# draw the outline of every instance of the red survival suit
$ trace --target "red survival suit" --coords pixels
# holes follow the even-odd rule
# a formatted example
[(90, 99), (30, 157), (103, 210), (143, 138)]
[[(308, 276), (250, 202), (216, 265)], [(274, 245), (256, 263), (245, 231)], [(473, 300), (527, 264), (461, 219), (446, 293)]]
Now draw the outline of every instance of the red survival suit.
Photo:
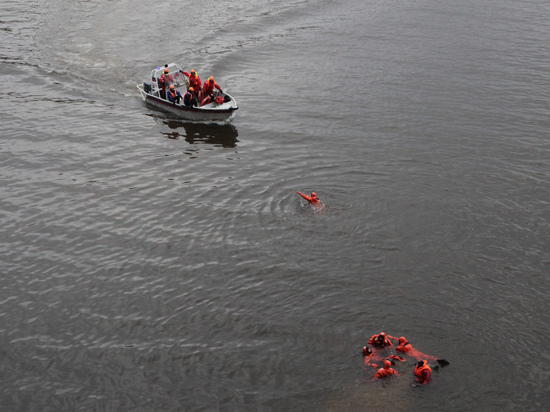
[(220, 92), (224, 93), (223, 92), (221, 88), (215, 81), (213, 76), (211, 76), (208, 80), (204, 82), (203, 87), (203, 99), (201, 103), (201, 107), (202, 106), (209, 103), (213, 100), (214, 94), (214, 88), (217, 88)]
[(373, 345), (380, 347), (384, 347), (389, 346), (387, 347), (392, 347), (393, 345), (384, 332), (380, 332), (379, 334), (374, 335), (369, 339), (368, 344)]
[(399, 374), (395, 370), (391, 368), (391, 363), (389, 360), (385, 360), (384, 363), (384, 367), (378, 370), (375, 375), (373, 379), (377, 379), (382, 378), (393, 375), (399, 376)]
[(422, 353), (412, 347), (412, 346), (405, 337), (395, 338), (390, 336), (391, 339), (399, 340), (399, 344), (396, 348), (396, 351), (405, 353), (413, 357), (419, 361), (422, 360), (430, 360), (437, 361), (438, 359), (436, 357)]
[(192, 69), (191, 69), (190, 73), (189, 73), (182, 71), (183, 74), (189, 78), (189, 86), (193, 88), (196, 93), (198, 94), (201, 92), (202, 84), (201, 80), (197, 73)]
[[(379, 364), (372, 362), (381, 362), (384, 358), (372, 351), (372, 348), (366, 346), (363, 347), (363, 351), (365, 366), (368, 366), (376, 368), (380, 368)], [(387, 360), (393, 359), (402, 362), (407, 360), (396, 355), (392, 355), (385, 358)]]
[(166, 98), (166, 92), (165, 87), (168, 86), (172, 85), (173, 81), (173, 77), (169, 74), (169, 70), (168, 69), (164, 69), (163, 73), (160, 77), (159, 82), (161, 92), (161, 96), (162, 98)]
[(319, 203), (320, 201), (315, 192), (311, 193), (311, 197), (304, 194), (298, 191), (296, 192), (305, 199), (309, 201), (310, 203), (315, 204)]
[(431, 374), (432, 370), (431, 369), (428, 365), (426, 360), (421, 360), (416, 365), (414, 370), (414, 374), (417, 379), (417, 381), (425, 385), (431, 380)]
[(365, 346), (364, 348), (363, 346), (363, 351), (365, 366), (369, 366), (375, 368), (380, 368), (380, 365), (372, 362), (379, 362), (383, 360), (384, 359), (377, 354), (372, 351), (372, 348)]

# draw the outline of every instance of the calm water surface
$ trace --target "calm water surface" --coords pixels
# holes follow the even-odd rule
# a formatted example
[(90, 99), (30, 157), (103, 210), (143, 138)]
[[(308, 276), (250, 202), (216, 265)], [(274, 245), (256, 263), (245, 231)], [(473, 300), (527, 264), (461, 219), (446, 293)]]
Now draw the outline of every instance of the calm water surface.
[[(9, 411), (391, 411), (544, 410), (549, 401), (550, 152), (550, 3), (543, 1), (429, 1), (263, 0), (182, 2), (21, 0), (0, 3), (0, 122), (0, 405)], [(197, 71), (203, 79), (211, 75), (240, 103), (237, 117), (229, 124), (189, 124), (143, 104), (135, 85), (147, 79), (152, 68), (169, 61)], [(395, 367), (403, 375), (387, 382), (370, 382), (374, 371), (364, 370), (361, 349), (371, 335), (382, 330), (394, 336), (406, 336), (418, 350), (450, 360), (427, 387), (414, 386), (412, 360)], [(306, 205), (294, 191), (316, 192), (326, 205), (321, 211)]]

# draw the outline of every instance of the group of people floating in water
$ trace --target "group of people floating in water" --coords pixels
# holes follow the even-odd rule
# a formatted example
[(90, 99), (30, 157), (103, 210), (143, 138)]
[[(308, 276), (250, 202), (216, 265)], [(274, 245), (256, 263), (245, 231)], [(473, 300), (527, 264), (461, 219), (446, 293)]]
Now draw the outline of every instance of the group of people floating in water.
[[(446, 366), (450, 364), (447, 360), (424, 354), (414, 348), (404, 336), (398, 338), (387, 335), (383, 332), (372, 336), (368, 341), (367, 346), (363, 347), (363, 352), (365, 367), (378, 369), (372, 380), (401, 375), (392, 367), (396, 361), (405, 363), (406, 359), (396, 354), (392, 354), (388, 355), (387, 349), (393, 348), (392, 340), (398, 341), (398, 345), (394, 350), (407, 355), (416, 359), (415, 367), (413, 373), (416, 380), (420, 384), (425, 385), (429, 383), (431, 379), (432, 370), (437, 370), (441, 366)], [(428, 361), (437, 362), (437, 365), (430, 366)]]
[(217, 96), (216, 89), (223, 94), (223, 89), (215, 82), (214, 76), (210, 76), (203, 84), (197, 72), (192, 68), (189, 73), (181, 70), (181, 73), (188, 78), (188, 87), (184, 96), (175, 88), (173, 78), (166, 64), (159, 81), (158, 80), (161, 97), (168, 100), (173, 103), (179, 105), (181, 100), (185, 106), (193, 107), (194, 106), (203, 106), (209, 103), (214, 102), (220, 104), (225, 102), (224, 96)]

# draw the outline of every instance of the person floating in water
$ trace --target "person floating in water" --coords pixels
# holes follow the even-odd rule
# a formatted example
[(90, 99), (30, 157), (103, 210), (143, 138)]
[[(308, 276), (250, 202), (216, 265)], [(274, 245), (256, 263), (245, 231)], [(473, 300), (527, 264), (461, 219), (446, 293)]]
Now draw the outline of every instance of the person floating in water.
[(380, 364), (373, 362), (380, 362), (383, 360), (388, 360), (393, 365), (395, 360), (402, 362), (406, 361), (406, 359), (395, 355), (391, 355), (386, 357), (385, 359), (378, 354), (379, 353), (374, 352), (372, 348), (368, 346), (364, 346), (362, 350), (364, 358), (365, 366), (368, 366), (376, 368), (380, 368)]
[(413, 348), (409, 341), (404, 337), (396, 338), (388, 335), (389, 339), (398, 340), (399, 344), (396, 348), (396, 351), (405, 353), (408, 355), (413, 357), (419, 361), (422, 360), (427, 360), (436, 361), (442, 365), (449, 365), (450, 363), (444, 359), (440, 359), (436, 357), (429, 355), (423, 353)]
[(317, 196), (315, 192), (311, 193), (311, 196), (308, 196), (298, 191), (295, 192), (297, 193), (312, 204), (316, 205), (320, 203), (320, 200)]
[(369, 338), (368, 344), (379, 347), (392, 347), (393, 345), (384, 332), (379, 332), (381, 333), (373, 335), (370, 339)]
[(383, 358), (378, 355), (379, 354), (374, 353), (371, 347), (365, 346), (364, 348), (363, 346), (363, 351), (365, 366), (367, 366), (375, 368), (380, 368), (379, 364), (372, 362), (378, 362), (382, 361)]
[(392, 364), (389, 360), (385, 360), (384, 363), (384, 367), (379, 369), (376, 373), (373, 378), (373, 380), (390, 376), (394, 375), (399, 377), (399, 373), (392, 368), (391, 369)]
[(416, 365), (414, 370), (414, 374), (418, 382), (422, 384), (423, 385), (425, 385), (429, 383), (431, 379), (431, 374), (432, 370), (428, 364), (427, 365), (427, 360), (420, 360)]

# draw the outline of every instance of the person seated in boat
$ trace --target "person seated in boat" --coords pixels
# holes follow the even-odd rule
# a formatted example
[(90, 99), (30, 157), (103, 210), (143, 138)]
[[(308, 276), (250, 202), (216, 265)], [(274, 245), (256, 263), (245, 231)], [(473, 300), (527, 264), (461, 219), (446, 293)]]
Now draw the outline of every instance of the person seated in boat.
[(379, 332), (381, 333), (373, 335), (370, 339), (369, 338), (368, 344), (373, 345), (380, 347), (384, 347), (389, 346), (387, 347), (392, 347), (393, 345), (384, 332)]
[(175, 104), (179, 104), (180, 100), (181, 99), (182, 99), (181, 93), (176, 89), (175, 89), (174, 85), (170, 85), (168, 96), (169, 101)]
[(310, 197), (298, 191), (296, 191), (300, 196), (307, 200), (312, 204), (318, 204), (320, 201), (315, 192), (312, 192)]
[(399, 377), (399, 373), (392, 368), (391, 369), (392, 364), (389, 360), (385, 360), (384, 363), (384, 367), (378, 370), (375, 375), (374, 374), (373, 380), (382, 378), (394, 375)]
[(199, 99), (200, 100), (202, 100), (200, 95), (202, 86), (202, 83), (198, 73), (196, 73), (194, 69), (191, 69), (189, 73), (182, 71), (183, 74), (188, 77), (189, 81), (189, 86), (193, 88)]
[(218, 89), (222, 94), (224, 92), (223, 91), (220, 86), (216, 83), (213, 76), (209, 76), (211, 77), (205, 82), (204, 81), (202, 93), (203, 92), (202, 98), (201, 105), (202, 106), (209, 103), (213, 101), (215, 97), (215, 93), (214, 88)]
[(169, 74), (169, 70), (166, 66), (159, 80), (161, 95), (162, 98), (166, 99), (166, 87), (168, 87), (173, 84), (173, 79), (172, 75)]
[(190, 106), (188, 107), (196, 106), (198, 105), (197, 100), (195, 97), (194, 92), (194, 88), (190, 86), (188, 90), (185, 94), (183, 98), (183, 102), (185, 106)]
[(429, 355), (422, 353), (414, 348), (412, 346), (406, 338), (402, 337), (396, 338), (388, 335), (388, 338), (398, 341), (399, 345), (396, 347), (396, 351), (405, 353), (410, 356), (414, 357), (417, 361), (424, 360), (428, 360), (435, 361), (444, 366), (451, 364), (447, 360), (438, 358), (434, 356)]

